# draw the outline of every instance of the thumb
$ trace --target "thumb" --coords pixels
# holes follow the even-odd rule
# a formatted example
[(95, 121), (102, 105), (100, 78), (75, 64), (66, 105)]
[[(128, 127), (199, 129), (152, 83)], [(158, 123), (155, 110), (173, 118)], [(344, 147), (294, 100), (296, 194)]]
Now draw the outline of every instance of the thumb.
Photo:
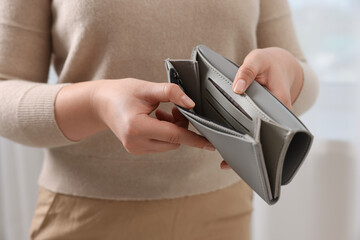
[(175, 104), (188, 109), (192, 108), (196, 105), (195, 104), (181, 89), (178, 85), (171, 83), (151, 83), (151, 86), (147, 89), (145, 94), (147, 99), (153, 102), (171, 102)]
[(256, 78), (258, 75), (264, 71), (263, 66), (264, 68), (264, 61), (261, 53), (259, 49), (255, 50), (254, 50), (247, 55), (244, 61), (242, 66), (239, 69), (235, 77), (233, 84), (233, 91), (238, 94), (243, 94), (250, 85)]

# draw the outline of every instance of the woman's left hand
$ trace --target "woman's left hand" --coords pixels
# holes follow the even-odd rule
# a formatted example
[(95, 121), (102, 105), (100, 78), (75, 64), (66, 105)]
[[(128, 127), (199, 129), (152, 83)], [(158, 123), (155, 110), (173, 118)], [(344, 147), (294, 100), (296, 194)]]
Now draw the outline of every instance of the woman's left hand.
[[(257, 49), (250, 52), (246, 57), (242, 65), (239, 69), (235, 77), (233, 84), (233, 91), (238, 94), (243, 94), (253, 81), (255, 80), (265, 87), (286, 106), (291, 109), (301, 90), (303, 83), (303, 71), (301, 66), (294, 56), (286, 50), (272, 46), (271, 48)], [(224, 160), (221, 164), (221, 169), (231, 169)]]

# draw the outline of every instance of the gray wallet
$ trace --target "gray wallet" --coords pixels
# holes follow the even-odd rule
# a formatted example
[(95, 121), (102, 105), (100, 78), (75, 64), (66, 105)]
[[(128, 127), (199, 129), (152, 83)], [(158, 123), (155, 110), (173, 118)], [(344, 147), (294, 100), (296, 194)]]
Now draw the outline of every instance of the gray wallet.
[(190, 110), (177, 106), (180, 111), (202, 135), (206, 137), (216, 148), (224, 159), (239, 176), (262, 198), (269, 204), (273, 204), (278, 201), (280, 194), (280, 187), (290, 182), (301, 165), (310, 149), (313, 140), (313, 136), (300, 120), (265, 88), (255, 81), (250, 85), (245, 94), (239, 95), (234, 93), (232, 89), (232, 82), (238, 70), (239, 66), (203, 45), (198, 45), (194, 49), (190, 60), (184, 60), (166, 59), (165, 63), (169, 82), (179, 85), (184, 91), (196, 104), (195, 108)]

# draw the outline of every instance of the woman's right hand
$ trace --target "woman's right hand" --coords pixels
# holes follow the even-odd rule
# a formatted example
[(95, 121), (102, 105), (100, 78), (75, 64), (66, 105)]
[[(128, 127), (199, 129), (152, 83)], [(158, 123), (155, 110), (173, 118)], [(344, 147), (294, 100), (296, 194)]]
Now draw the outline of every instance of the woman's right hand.
[[(157, 119), (148, 115), (159, 106), (160, 102), (171, 102), (188, 109), (193, 108), (195, 104), (177, 85), (169, 83), (156, 83), (130, 78), (117, 80), (101, 80), (68, 85), (62, 88), (57, 97), (55, 105), (55, 110), (57, 122), (64, 135), (72, 140), (80, 140), (107, 128), (110, 128), (123, 144), (127, 151), (134, 154), (144, 154), (158, 152), (163, 152), (176, 149), (182, 144), (194, 147), (210, 150), (215, 150), (213, 146), (203, 137), (193, 132), (186, 129), (187, 124), (177, 124), (170, 121)], [(185, 122), (187, 120), (174, 111), (175, 116)], [(158, 112), (157, 114), (165, 116), (163, 112)]]

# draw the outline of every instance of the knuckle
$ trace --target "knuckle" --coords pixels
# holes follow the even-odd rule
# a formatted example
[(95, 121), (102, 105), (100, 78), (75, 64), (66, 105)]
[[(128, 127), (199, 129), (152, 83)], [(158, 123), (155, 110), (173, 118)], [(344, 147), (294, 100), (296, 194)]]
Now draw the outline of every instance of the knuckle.
[(134, 144), (134, 136), (135, 138), (138, 134), (138, 130), (134, 128), (134, 126), (130, 124), (125, 124), (123, 127), (122, 139), (122, 143), (125, 149), (130, 153), (136, 153), (136, 150), (134, 149), (137, 149), (135, 145)]
[(257, 76), (256, 77), (256, 81), (262, 85), (265, 86), (271, 81), (271, 78), (267, 76), (263, 76), (259, 75)]
[(175, 84), (173, 83), (166, 83), (168, 84), (164, 84), (163, 87), (163, 91), (164, 95), (169, 97), (175, 94), (176, 90), (177, 87), (179, 87)]
[(134, 123), (135, 122), (130, 119), (128, 119), (124, 125), (123, 128), (123, 134), (125, 139), (128, 139), (139, 135), (139, 131)]
[(127, 152), (131, 154), (138, 155), (142, 155), (146, 153), (144, 150), (139, 148), (137, 144), (136, 145), (133, 141), (127, 140), (125, 141), (123, 141), (123, 145)]
[(256, 74), (253, 66), (252, 66), (248, 64), (244, 65), (243, 65), (240, 70), (240, 74), (246, 77), (252, 79), (250, 80), (254, 80), (256, 78)]
[(180, 138), (179, 134), (175, 133), (171, 133), (168, 137), (167, 141), (170, 143), (179, 143)]

